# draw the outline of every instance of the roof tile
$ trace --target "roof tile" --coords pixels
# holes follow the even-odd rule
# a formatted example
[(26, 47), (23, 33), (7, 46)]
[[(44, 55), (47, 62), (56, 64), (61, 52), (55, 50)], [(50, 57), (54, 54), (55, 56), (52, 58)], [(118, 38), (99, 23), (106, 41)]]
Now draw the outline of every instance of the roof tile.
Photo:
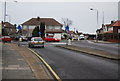
[(58, 25), (62, 26), (63, 25), (59, 23), (59, 22), (52, 18), (40, 18), (39, 20), (36, 18), (31, 18), (31, 19), (23, 23), (22, 25), (40, 25), (41, 22), (45, 22), (46, 25), (57, 25), (60, 26)]

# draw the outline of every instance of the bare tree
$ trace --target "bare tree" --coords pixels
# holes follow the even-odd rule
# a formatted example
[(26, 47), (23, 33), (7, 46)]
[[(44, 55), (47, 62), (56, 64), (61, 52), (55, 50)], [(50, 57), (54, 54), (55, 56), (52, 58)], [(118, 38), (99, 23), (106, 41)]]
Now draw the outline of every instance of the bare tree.
[(67, 18), (62, 18), (62, 20), (64, 24), (62, 25), (66, 26), (64, 27), (72, 25), (72, 20), (70, 20)]

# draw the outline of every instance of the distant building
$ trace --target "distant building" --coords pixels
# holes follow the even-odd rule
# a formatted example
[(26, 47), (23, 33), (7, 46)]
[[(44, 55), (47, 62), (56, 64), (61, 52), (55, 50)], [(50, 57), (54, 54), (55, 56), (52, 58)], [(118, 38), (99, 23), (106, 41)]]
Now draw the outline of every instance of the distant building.
[(83, 34), (85, 37), (85, 39), (90, 40), (95, 40), (96, 36), (95, 34)]
[(52, 36), (56, 38), (61, 39), (62, 33), (62, 27), (63, 25), (54, 19), (52, 18), (43, 18), (37, 17), (39, 18), (31, 18), (31, 19), (27, 21), (22, 24), (22, 30), (23, 32), (22, 33), (23, 35), (28, 37), (32, 37), (32, 34), (33, 30), (36, 26), (40, 26), (40, 23), (43, 22), (45, 23), (45, 37), (48, 36)]
[(3, 22), (3, 26), (6, 31), (7, 31), (8, 35), (13, 36), (15, 36), (16, 32), (16, 26), (15, 26), (8, 22)]
[(111, 21), (111, 24), (107, 24), (105, 25), (101, 28), (97, 30), (98, 38), (98, 40), (103, 40), (113, 42), (120, 42), (120, 20), (116, 21)]

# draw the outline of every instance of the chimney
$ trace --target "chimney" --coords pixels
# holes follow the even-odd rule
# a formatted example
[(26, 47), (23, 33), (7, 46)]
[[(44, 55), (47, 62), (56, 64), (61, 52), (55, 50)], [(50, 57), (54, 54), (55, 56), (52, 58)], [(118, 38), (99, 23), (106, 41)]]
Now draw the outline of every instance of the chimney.
[(102, 24), (102, 28), (106, 25)]
[(37, 18), (37, 21), (41, 20), (40, 19), (39, 15)]
[(115, 20), (111, 21), (111, 24), (115, 22), (113, 21)]

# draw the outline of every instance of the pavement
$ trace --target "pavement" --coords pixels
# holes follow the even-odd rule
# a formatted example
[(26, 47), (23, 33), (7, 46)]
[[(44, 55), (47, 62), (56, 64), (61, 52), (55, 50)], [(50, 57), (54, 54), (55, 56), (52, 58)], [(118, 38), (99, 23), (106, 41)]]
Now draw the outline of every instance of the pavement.
[(41, 81), (42, 79), (47, 80), (53, 80), (53, 77), (52, 76), (41, 60), (27, 48), (22, 46), (18, 46), (15, 44), (10, 43), (6, 43), (2, 45), (2, 60), (3, 58), (2, 63), (2, 77), (3, 81), (5, 80), (3, 79), (28, 79), (28, 81), (32, 79), (34, 79), (36, 81)]
[(120, 56), (115, 54), (110, 53), (105, 51), (98, 50), (86, 48), (85, 47), (81, 47), (73, 45), (56, 45), (56, 47), (59, 47), (71, 50), (85, 53), (85, 54), (89, 54), (102, 57), (115, 60), (119, 60), (120, 58)]

